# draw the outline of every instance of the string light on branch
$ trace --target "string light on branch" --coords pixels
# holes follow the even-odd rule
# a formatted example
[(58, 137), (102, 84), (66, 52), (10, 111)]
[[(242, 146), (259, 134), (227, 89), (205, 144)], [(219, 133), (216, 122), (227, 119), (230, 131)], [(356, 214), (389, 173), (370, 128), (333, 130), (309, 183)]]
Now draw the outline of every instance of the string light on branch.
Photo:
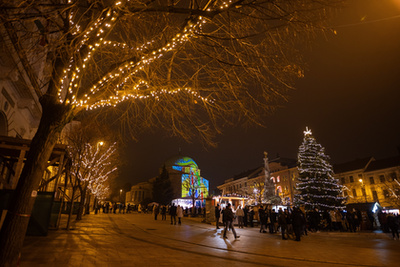
[[(81, 27), (74, 22), (74, 13), (71, 8), (69, 16), (70, 24), (71, 28), (75, 29), (73, 35), (81, 39), (76, 51), (76, 55), (71, 57), (67, 68), (65, 68), (63, 77), (61, 78), (58, 94), (59, 102), (90, 109), (106, 106), (112, 106), (128, 99), (140, 99), (152, 97), (158, 97), (162, 94), (166, 94), (165, 90), (161, 88), (159, 91), (135, 93), (118, 93), (124, 90), (131, 91), (130, 84), (132, 77), (139, 74), (145, 67), (163, 56), (167, 53), (182, 45), (192, 38), (195, 38), (202, 30), (203, 25), (207, 23), (207, 19), (201, 16), (192, 15), (180, 32), (175, 34), (170, 41), (158, 48), (150, 49), (156, 44), (155, 40), (147, 41), (141, 45), (135, 47), (105, 39), (110, 32), (119, 17), (124, 15), (127, 11), (122, 11), (130, 1), (115, 1), (114, 6), (103, 11), (95, 21), (91, 24), (82, 32)], [(94, 54), (101, 46), (111, 46), (119, 49), (128, 50), (144, 53), (138, 60), (132, 61), (123, 64), (102, 77), (89, 89), (87, 93), (81, 93), (78, 99), (78, 93), (83, 75), (79, 74), (87, 68), (89, 60), (93, 59)], [(214, 103), (213, 100), (201, 96), (195, 90), (187, 88), (173, 89), (167, 94), (174, 94), (185, 91), (200, 99), (209, 103)], [(222, 4), (214, 7), (220, 11), (231, 7), (233, 1), (222, 1)], [(114, 93), (112, 96), (104, 94), (104, 87), (107, 86), (107, 92), (111, 92), (109, 87), (114, 86)], [(208, 3), (203, 10), (213, 11)], [(84, 56), (80, 55), (81, 50), (86, 51)], [(72, 4), (72, 0), (68, 0), (68, 4)]]
[[(163, 89), (155, 91), (148, 91), (131, 93), (121, 92), (122, 95), (117, 97), (111, 97), (105, 100), (100, 100), (91, 105), (87, 104), (85, 109), (92, 110), (98, 108), (110, 106), (115, 106), (124, 101), (128, 99), (147, 99), (151, 97), (155, 98), (155, 99), (159, 100), (161, 95), (172, 95), (180, 93), (187, 93), (201, 101), (213, 104), (214, 100), (207, 97), (203, 97), (197, 92), (189, 88), (178, 88), (173, 90), (169, 89)], [(139, 90), (140, 85), (134, 86), (132, 91)]]

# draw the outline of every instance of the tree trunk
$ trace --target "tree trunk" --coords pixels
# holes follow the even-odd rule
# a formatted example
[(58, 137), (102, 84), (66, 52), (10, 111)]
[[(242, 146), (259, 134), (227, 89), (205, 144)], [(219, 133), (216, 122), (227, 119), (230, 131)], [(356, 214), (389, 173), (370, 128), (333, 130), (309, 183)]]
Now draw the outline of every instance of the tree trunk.
[(70, 230), (70, 224), (71, 218), (73, 214), (74, 202), (76, 187), (76, 185), (73, 185), (72, 189), (72, 193), (70, 209), (68, 217), (66, 229), (67, 231)]
[(46, 95), (41, 100), (43, 112), (37, 133), (31, 143), (26, 162), (22, 171), (7, 214), (0, 233), (0, 266), (17, 266), (24, 239), (32, 210), (36, 197), (36, 191), (38, 188), (44, 172), (47, 166), (47, 162), (58, 139), (60, 133), (63, 128), (72, 118), (72, 114), (69, 109), (59, 103), (50, 96)]
[(82, 220), (82, 217), (85, 209), (83, 208), (85, 207), (86, 193), (87, 186), (85, 184), (81, 191), (81, 198), (77, 214), (76, 220)]
[(91, 197), (90, 192), (87, 192), (86, 202), (85, 209), (85, 214), (90, 214), (90, 203)]

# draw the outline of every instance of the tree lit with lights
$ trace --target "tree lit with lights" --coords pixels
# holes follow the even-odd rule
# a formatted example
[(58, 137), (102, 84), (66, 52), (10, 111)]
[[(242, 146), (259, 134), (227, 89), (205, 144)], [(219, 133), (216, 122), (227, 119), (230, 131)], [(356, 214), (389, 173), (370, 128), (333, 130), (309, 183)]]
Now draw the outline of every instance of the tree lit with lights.
[(302, 61), (297, 49), (302, 42), (310, 39), (316, 31), (325, 29), (321, 23), (326, 19), (327, 9), (333, 6), (334, 0), (311, 1), (217, 0), (148, 1), (132, 0), (103, 1), (97, 0), (16, 1), (4, 0), (1, 5), (2, 32), (13, 46), (27, 73), (30, 85), (39, 97), (42, 108), (42, 117), (16, 188), (16, 198), (5, 219), (0, 235), (0, 262), (16, 265), (30, 217), (18, 215), (30, 215), (35, 199), (31, 195), (38, 187), (53, 148), (64, 126), (82, 112), (93, 110), (108, 111), (109, 116), (117, 116), (123, 130), (133, 133), (144, 128), (160, 127), (170, 133), (188, 139), (193, 138), (193, 132), (197, 132), (200, 140), (209, 141), (213, 134), (221, 132), (220, 125), (234, 122), (257, 123), (262, 115), (278, 107), (281, 101), (286, 101), (287, 92), (293, 89), (294, 80), (303, 76)]
[(113, 162), (116, 152), (115, 143), (107, 147), (85, 143), (83, 147), (69, 146), (69, 155), (72, 161), (71, 171), (71, 175), (74, 176), (75, 180), (79, 180), (79, 186), (81, 193), (81, 197), (80, 208), (78, 214), (77, 219), (81, 219), (85, 203), (90, 201), (86, 199), (92, 194), (98, 199), (103, 199), (109, 192), (108, 180), (117, 169), (114, 165)]
[(313, 136), (311, 130), (307, 128), (304, 132), (304, 136), (303, 141), (299, 148), (298, 157), (298, 166), (299, 176), (296, 190), (299, 192), (295, 197), (294, 201), (296, 205), (301, 205), (305, 206), (306, 210), (311, 210), (315, 208), (325, 210), (344, 208), (343, 204), (344, 198), (342, 196), (342, 186), (340, 185), (338, 179), (333, 178), (333, 170), (332, 166), (329, 162), (330, 158), (325, 153), (325, 148), (320, 145)]

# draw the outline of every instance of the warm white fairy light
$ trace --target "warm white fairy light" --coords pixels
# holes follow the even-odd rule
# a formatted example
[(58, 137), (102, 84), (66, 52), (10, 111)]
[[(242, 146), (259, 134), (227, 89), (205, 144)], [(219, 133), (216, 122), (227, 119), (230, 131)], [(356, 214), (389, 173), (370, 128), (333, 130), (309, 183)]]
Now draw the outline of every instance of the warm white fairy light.
[[(133, 85), (133, 91), (129, 89), (123, 94), (116, 93), (128, 87), (128, 80), (142, 70), (145, 66), (162, 57), (168, 52), (175, 49), (189, 40), (201, 31), (202, 26), (207, 22), (205, 18), (198, 16), (187, 23), (182, 32), (175, 35), (170, 42), (160, 48), (149, 51), (149, 48), (156, 42), (153, 40), (147, 42), (136, 48), (130, 47), (128, 45), (104, 40), (104, 36), (108, 33), (119, 16), (118, 10), (123, 5), (123, 1), (116, 1), (113, 8), (109, 9), (100, 16), (83, 34), (82, 40), (78, 47), (77, 52), (84, 46), (88, 49), (87, 54), (78, 62), (73, 56), (70, 60), (70, 64), (64, 71), (64, 75), (61, 79), (58, 94), (59, 102), (83, 107), (90, 109), (107, 106), (113, 106), (127, 99), (143, 99), (151, 97), (158, 97), (162, 94), (175, 94), (179, 92), (186, 92), (203, 101), (210, 103), (214, 103), (214, 101), (202, 96), (197, 92), (189, 88), (179, 88), (175, 90), (169, 90), (167, 93), (163, 88), (159, 91), (136, 93)], [(97, 48), (104, 45), (112, 45), (119, 48), (126, 49), (135, 49), (140, 52), (148, 52), (137, 62), (130, 62), (120, 67), (103, 77), (91, 88), (89, 93), (85, 94), (79, 99), (76, 97), (78, 93), (80, 79), (83, 75), (76, 75), (86, 68), (88, 60), (92, 58)], [(122, 82), (115, 85), (115, 92), (114, 96), (105, 98), (98, 95), (102, 93), (103, 86), (122, 78)], [(74, 17), (72, 10), (70, 16), (70, 25), (75, 29), (74, 34), (80, 32), (80, 27), (73, 22)], [(221, 10), (229, 8), (233, 4), (231, 0), (227, 1), (223, 1), (219, 8)], [(213, 10), (207, 5), (204, 10), (211, 11)], [(90, 99), (94, 99), (93, 103), (89, 104)], [(72, 0), (68, 0), (68, 3), (72, 3)]]
[(307, 127), (304, 133), (304, 137), (302, 145), (299, 148), (298, 159), (299, 181), (296, 185), (296, 189), (300, 192), (295, 197), (295, 202), (301, 205), (305, 205), (307, 209), (314, 208), (325, 208), (329, 209), (344, 208), (342, 204), (345, 199), (342, 195), (343, 186), (339, 184), (339, 181), (333, 177), (333, 170), (332, 165), (328, 162), (330, 157), (326, 155), (323, 147), (317, 143), (315, 139), (312, 135), (311, 129)]
[(99, 195), (100, 196), (104, 194), (103, 190), (108, 190), (106, 183), (112, 173), (118, 169), (112, 166), (111, 158), (115, 156), (116, 150), (115, 143), (107, 148), (97, 145), (93, 146), (87, 143), (83, 148), (76, 146), (73, 144), (68, 147), (69, 155), (72, 160), (72, 167), (71, 174), (81, 181), (84, 185), (88, 187), (95, 196)]

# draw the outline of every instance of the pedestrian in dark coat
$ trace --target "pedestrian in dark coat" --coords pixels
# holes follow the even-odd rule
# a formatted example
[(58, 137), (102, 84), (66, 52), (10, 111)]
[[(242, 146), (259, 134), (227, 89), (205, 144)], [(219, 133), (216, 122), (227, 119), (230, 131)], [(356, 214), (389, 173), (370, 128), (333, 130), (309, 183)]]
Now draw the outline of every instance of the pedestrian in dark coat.
[(173, 203), (171, 207), (170, 206), (169, 214), (171, 217), (171, 224), (177, 225), (176, 224), (176, 218), (177, 212), (177, 208), (174, 203)]
[(234, 235), (235, 239), (239, 238), (240, 236), (236, 234), (236, 232), (233, 225), (234, 216), (233, 212), (231, 208), (231, 204), (229, 202), (228, 204), (224, 211), (225, 219), (226, 221), (223, 236), (223, 238), (227, 238), (226, 233), (228, 228), (230, 228), (232, 231)]
[(215, 211), (216, 225), (216, 229), (220, 229), (219, 226), (219, 221), (221, 213), (220, 205), (218, 203), (216, 207), (215, 205)]
[(282, 235), (282, 239), (285, 240), (287, 239), (287, 236), (286, 238), (285, 233), (287, 229), (287, 224), (286, 217), (282, 209), (280, 207), (278, 217), (278, 223), (280, 226)]
[(221, 212), (222, 214), (222, 219), (223, 225), (225, 228), (226, 222), (226, 213), (225, 212), (226, 208), (224, 207)]
[(267, 219), (266, 216), (265, 211), (261, 205), (260, 206), (258, 210), (259, 219), (260, 223), (260, 231), (259, 229), (260, 233), (262, 233), (260, 232), (266, 233), (266, 223)]
[(246, 207), (243, 209), (244, 212), (243, 223), (246, 228), (248, 224), (248, 213), (249, 209), (248, 206), (244, 206)]
[(154, 218), (156, 221), (159, 213), (159, 206), (158, 205), (154, 205), (153, 208)]
[(395, 240), (396, 236), (398, 241), (399, 239), (399, 235), (398, 231), (399, 227), (399, 216), (394, 216), (393, 214), (389, 214), (387, 217), (387, 222), (388, 226), (390, 229), (391, 230), (393, 239)]
[(295, 234), (295, 241), (299, 241), (301, 240), (300, 238), (304, 228), (305, 220), (304, 215), (299, 208), (295, 207), (293, 210), (292, 215), (292, 220), (293, 230)]
[(163, 205), (161, 209), (162, 220), (166, 220), (166, 211), (167, 209), (165, 205)]
[(310, 212), (310, 229), (313, 230), (317, 232), (319, 232), (320, 216), (320, 215), (317, 209), (314, 209), (314, 210)]
[(250, 226), (253, 227), (254, 227), (254, 211), (251, 207), (250, 209), (249, 212), (249, 218)]
[(348, 211), (346, 216), (350, 231), (351, 232), (356, 232), (356, 227), (357, 229), (356, 222), (355, 213), (352, 211)]

